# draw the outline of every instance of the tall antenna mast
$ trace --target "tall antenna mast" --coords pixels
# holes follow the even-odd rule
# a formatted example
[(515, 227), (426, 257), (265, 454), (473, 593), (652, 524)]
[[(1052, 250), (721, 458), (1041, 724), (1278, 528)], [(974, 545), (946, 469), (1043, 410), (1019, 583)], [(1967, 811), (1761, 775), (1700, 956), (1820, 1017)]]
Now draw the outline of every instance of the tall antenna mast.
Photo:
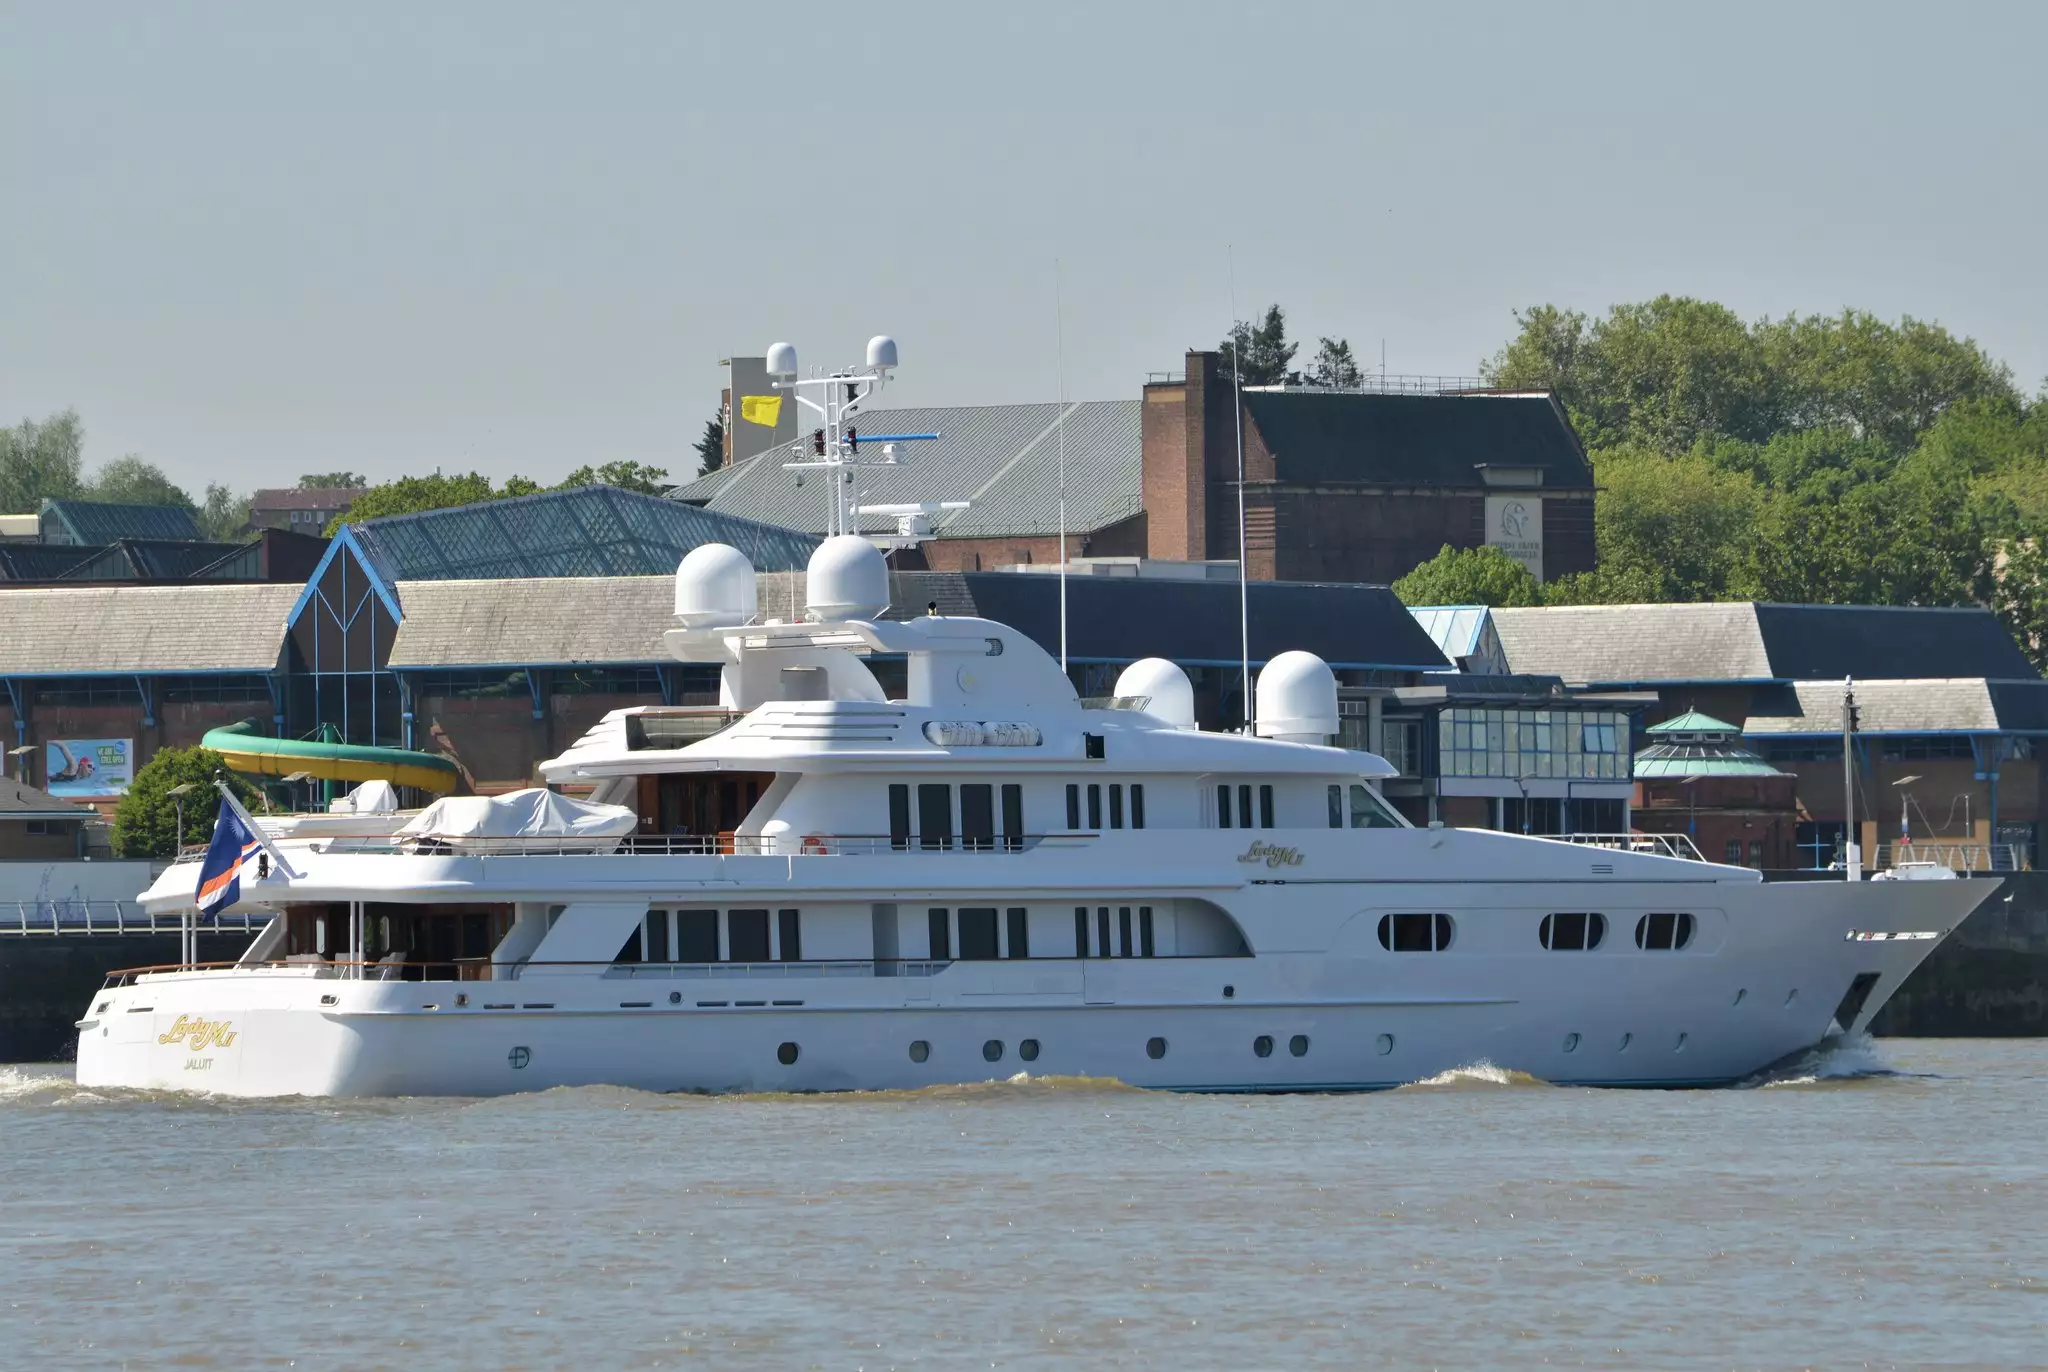
[(1241, 677), (1245, 726), (1249, 733), (1255, 724), (1252, 684), (1249, 677), (1248, 578), (1244, 455), (1242, 429), (1242, 405), (1241, 356), (1244, 339), (1239, 332), (1239, 322), (1235, 306), (1234, 275), (1234, 248), (1226, 244), (1232, 326), (1233, 387), (1233, 405), (1236, 437), (1241, 649)]
[(1059, 631), (1060, 665), (1064, 675), (1068, 670), (1068, 616), (1067, 583), (1068, 560), (1064, 448), (1064, 423), (1065, 415), (1063, 357), (1063, 316), (1060, 261), (1055, 258), (1057, 436), (1058, 440), (1058, 494), (1059, 570)]

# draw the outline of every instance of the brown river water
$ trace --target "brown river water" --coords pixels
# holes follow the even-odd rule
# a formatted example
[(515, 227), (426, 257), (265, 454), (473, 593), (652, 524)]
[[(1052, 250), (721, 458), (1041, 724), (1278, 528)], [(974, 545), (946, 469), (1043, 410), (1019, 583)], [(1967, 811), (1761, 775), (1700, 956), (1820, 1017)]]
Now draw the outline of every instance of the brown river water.
[(64, 1066), (0, 1068), (0, 1369), (1032, 1368), (1731, 1367), (2048, 1366), (2048, 1041), (1883, 1040), (1846, 1045), (1739, 1090), (1668, 1092), (1556, 1089), (1480, 1066), (1388, 1093), (1359, 1096), (1184, 1097), (1071, 1079), (831, 1097), (670, 1097), (592, 1088), (487, 1100), (243, 1101), (80, 1091)]

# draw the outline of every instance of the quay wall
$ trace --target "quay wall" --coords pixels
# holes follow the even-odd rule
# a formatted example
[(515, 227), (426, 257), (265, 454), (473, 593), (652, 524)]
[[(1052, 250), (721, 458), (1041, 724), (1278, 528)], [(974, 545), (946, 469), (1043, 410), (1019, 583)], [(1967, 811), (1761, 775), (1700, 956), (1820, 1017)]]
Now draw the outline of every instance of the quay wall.
[(2048, 871), (2005, 874), (2005, 885), (1967, 919), (1959, 929), (1934, 952), (1876, 1016), (1871, 1029), (1876, 1035), (1911, 1037), (1979, 1037), (2048, 1036)]
[[(70, 934), (0, 937), (0, 1062), (68, 1061), (75, 1056), (77, 1037), (75, 1022), (87, 1012), (108, 971), (177, 962), (179, 935), (175, 931), (163, 934), (94, 935)], [(252, 934), (200, 934), (198, 954), (201, 961), (232, 961), (248, 947)]]

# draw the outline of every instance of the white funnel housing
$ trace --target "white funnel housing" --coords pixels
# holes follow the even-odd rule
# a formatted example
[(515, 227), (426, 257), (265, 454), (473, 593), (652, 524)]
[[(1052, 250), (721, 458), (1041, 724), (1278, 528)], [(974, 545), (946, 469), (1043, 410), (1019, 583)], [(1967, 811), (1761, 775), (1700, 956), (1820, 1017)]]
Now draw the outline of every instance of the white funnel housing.
[(1322, 659), (1308, 652), (1295, 650), (1281, 653), (1270, 660), (1258, 675), (1256, 686), (1256, 735), (1291, 742), (1323, 744), (1339, 732), (1337, 686), (1333, 671)]
[(859, 535), (843, 534), (826, 539), (811, 557), (808, 565), (806, 601), (810, 619), (821, 622), (855, 619), (870, 620), (881, 614), (889, 604), (888, 573), (883, 555), (875, 545)]
[(720, 543), (707, 543), (692, 550), (680, 561), (675, 578), (675, 615), (686, 627), (697, 628), (742, 625), (756, 614), (756, 574), (747, 557), (736, 548)]
[(898, 366), (898, 345), (892, 337), (885, 335), (877, 335), (870, 339), (867, 345), (866, 354), (868, 367), (876, 369), (892, 369)]
[(1113, 693), (1116, 697), (1149, 697), (1145, 712), (1178, 729), (1191, 731), (1196, 729), (1194, 693), (1191, 681), (1183, 669), (1171, 661), (1156, 657), (1139, 660), (1128, 667), (1117, 678)]

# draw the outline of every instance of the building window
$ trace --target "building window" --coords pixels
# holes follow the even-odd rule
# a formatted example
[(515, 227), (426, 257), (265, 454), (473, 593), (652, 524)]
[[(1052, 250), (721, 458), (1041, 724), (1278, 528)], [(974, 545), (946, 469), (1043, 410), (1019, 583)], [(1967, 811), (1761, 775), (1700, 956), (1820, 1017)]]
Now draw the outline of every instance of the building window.
[(1419, 777), (1421, 773), (1421, 723), (1416, 720), (1384, 720), (1382, 726), (1382, 757), (1403, 777)]
[(1690, 943), (1695, 931), (1695, 917), (1688, 913), (1672, 913), (1661, 912), (1644, 915), (1636, 924), (1635, 940), (1638, 947), (1647, 950), (1662, 951), (1683, 949)]
[(1461, 777), (1627, 780), (1631, 773), (1628, 718), (1624, 712), (1551, 709), (1486, 709), (1457, 707), (1439, 714), (1439, 768), (1441, 775)]
[(1724, 843), (1724, 862), (1729, 865), (1740, 865), (1742, 861), (1743, 847), (1742, 841), (1738, 839), (1730, 839)]
[(719, 912), (714, 909), (683, 909), (675, 912), (676, 926), (676, 960), (681, 963), (706, 964), (720, 961)]
[(1394, 952), (1443, 951), (1450, 946), (1453, 933), (1452, 921), (1447, 914), (1403, 913), (1383, 916), (1378, 925), (1378, 937), (1383, 947)]
[(1811, 869), (1825, 869), (1842, 856), (1844, 825), (1842, 821), (1798, 822), (1795, 829), (1795, 844), (1799, 867)]
[(1604, 940), (1607, 924), (1604, 916), (1597, 913), (1561, 913), (1544, 916), (1540, 928), (1540, 942), (1544, 948), (1554, 951), (1585, 951), (1598, 948)]
[(1765, 846), (1763, 841), (1754, 839), (1749, 841), (1749, 865), (1756, 868), (1760, 869), (1764, 866), (1765, 856)]
[(919, 784), (918, 789), (918, 816), (920, 845), (926, 849), (950, 849), (952, 845), (952, 818), (951, 787), (945, 784)]

